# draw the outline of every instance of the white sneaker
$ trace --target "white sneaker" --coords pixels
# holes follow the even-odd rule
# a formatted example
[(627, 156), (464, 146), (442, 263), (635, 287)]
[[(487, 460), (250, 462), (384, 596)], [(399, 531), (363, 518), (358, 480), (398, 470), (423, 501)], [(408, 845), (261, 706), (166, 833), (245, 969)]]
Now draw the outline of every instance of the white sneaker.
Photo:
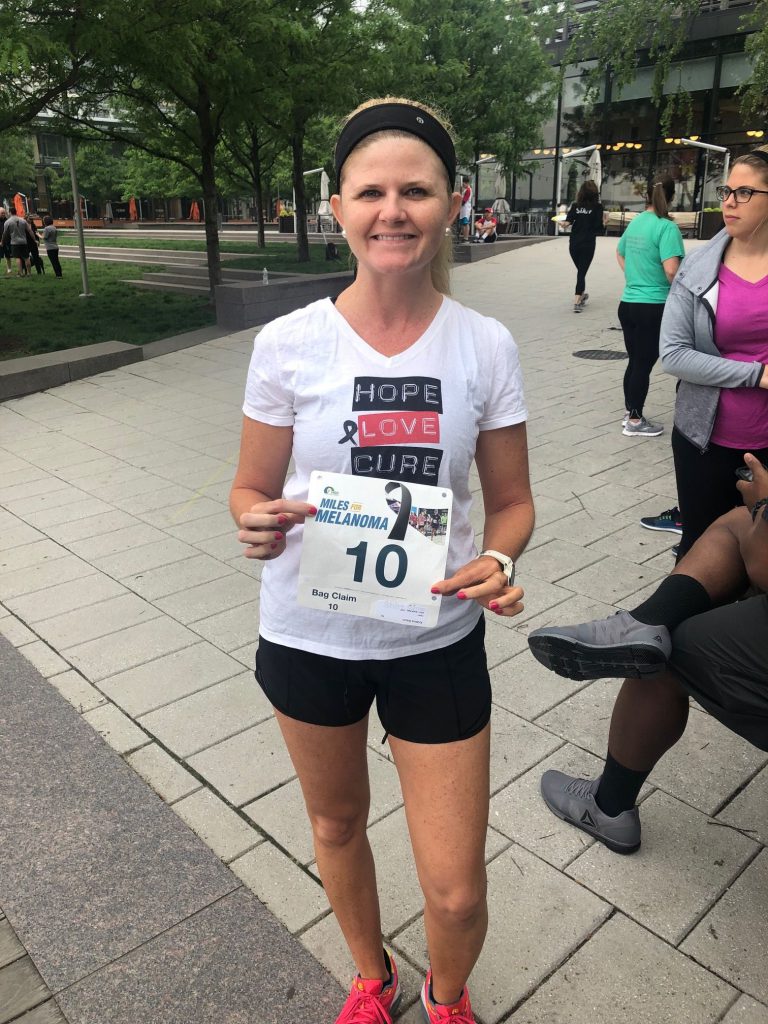
[(627, 436), (658, 436), (663, 433), (664, 429), (662, 425), (653, 423), (642, 416), (638, 422), (628, 418), (623, 427), (622, 433)]

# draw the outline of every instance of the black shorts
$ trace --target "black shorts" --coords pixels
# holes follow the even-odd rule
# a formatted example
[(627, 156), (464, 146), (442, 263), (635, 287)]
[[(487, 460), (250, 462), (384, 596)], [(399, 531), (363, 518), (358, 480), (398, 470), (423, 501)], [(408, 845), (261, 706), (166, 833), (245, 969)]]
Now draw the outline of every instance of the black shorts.
[(29, 247), (25, 244), (12, 244), (11, 247), (12, 257), (26, 260), (29, 256)]
[(485, 621), (482, 614), (477, 624), (467, 636), (449, 646), (425, 653), (386, 660), (349, 661), (293, 649), (260, 637), (256, 655), (256, 678), (273, 707), (287, 716), (310, 724), (335, 727), (354, 724), (365, 718), (375, 698), (379, 718), (387, 734), (415, 743), (443, 743), (466, 739), (480, 732), (490, 720), (491, 690), (484, 645)]
[(730, 729), (760, 749), (768, 752), (768, 596), (761, 595), (714, 609), (686, 620), (673, 633), (673, 649), (669, 664), (685, 689), (704, 709)]

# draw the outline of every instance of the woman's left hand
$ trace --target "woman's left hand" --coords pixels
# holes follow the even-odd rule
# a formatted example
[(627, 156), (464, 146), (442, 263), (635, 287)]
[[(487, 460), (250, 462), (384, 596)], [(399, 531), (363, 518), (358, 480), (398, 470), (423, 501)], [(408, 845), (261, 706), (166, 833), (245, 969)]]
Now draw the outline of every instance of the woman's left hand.
[(475, 559), (460, 568), (452, 577), (436, 583), (432, 588), (432, 593), (447, 596), (455, 596), (460, 600), (474, 599), (483, 607), (503, 616), (510, 617), (520, 613), (524, 607), (522, 600), (524, 593), (520, 586), (509, 587), (496, 559), (490, 556), (483, 556)]

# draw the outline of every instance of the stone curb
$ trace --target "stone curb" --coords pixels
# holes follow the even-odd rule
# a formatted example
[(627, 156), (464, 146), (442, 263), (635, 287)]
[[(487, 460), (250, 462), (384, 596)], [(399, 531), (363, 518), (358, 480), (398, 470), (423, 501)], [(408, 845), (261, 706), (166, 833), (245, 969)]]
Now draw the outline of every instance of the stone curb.
[(113, 341), (77, 347), (39, 355), (15, 358), (0, 362), (0, 402), (41, 391), (110, 370), (213, 340), (227, 332), (212, 326), (146, 344), (142, 346)]

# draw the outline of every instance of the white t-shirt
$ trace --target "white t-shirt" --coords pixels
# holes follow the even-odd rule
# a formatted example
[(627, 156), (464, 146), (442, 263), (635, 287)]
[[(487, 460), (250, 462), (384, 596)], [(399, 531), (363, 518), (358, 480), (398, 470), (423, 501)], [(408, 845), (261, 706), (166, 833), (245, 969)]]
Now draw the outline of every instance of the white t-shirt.
[[(273, 426), (293, 426), (294, 471), (285, 483), (284, 498), (306, 502), (310, 472), (320, 470), (450, 487), (455, 493), (446, 578), (477, 554), (470, 517), (471, 497), (468, 480), (479, 431), (517, 424), (527, 419), (517, 347), (507, 329), (446, 297), (425, 333), (405, 351), (389, 358), (377, 352), (356, 333), (328, 299), (323, 299), (269, 323), (256, 337), (248, 375), (243, 412), (248, 417)], [(284, 554), (264, 564), (260, 605), (260, 634), (271, 641), (306, 651), (344, 659), (389, 659), (430, 651), (458, 641), (476, 626), (479, 605), (443, 597), (438, 624), (430, 629), (305, 608), (297, 604), (297, 586), (303, 526), (292, 527)]]

